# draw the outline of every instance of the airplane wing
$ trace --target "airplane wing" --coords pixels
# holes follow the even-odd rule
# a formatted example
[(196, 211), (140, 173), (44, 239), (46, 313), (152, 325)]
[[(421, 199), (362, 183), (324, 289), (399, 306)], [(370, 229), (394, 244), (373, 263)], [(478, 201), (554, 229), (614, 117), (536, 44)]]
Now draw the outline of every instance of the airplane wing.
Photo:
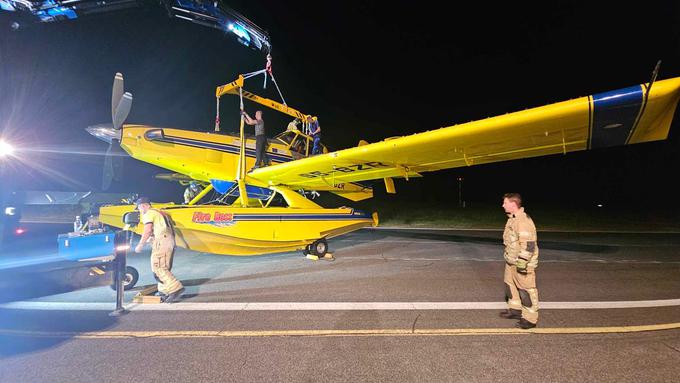
[(654, 82), (648, 93), (648, 84), (643, 84), (481, 120), (368, 144), (258, 169), (250, 173), (249, 177), (269, 185), (283, 185), (293, 188), (311, 189), (331, 185), (338, 187), (354, 182), (384, 178), (388, 186), (392, 177), (416, 177), (425, 172), (540, 156), (660, 140), (666, 139), (680, 95), (680, 77)]

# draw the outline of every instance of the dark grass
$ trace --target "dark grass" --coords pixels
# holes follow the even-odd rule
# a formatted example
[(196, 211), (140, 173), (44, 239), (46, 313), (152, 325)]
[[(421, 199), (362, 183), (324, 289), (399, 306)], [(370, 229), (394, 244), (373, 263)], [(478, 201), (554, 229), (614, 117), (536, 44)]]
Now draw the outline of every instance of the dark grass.
[[(594, 206), (576, 207), (544, 205), (526, 206), (526, 212), (531, 216), (539, 230), (592, 231), (680, 231), (680, 214), (675, 210), (650, 210), (638, 209), (634, 210), (607, 206), (599, 207)], [(499, 203), (494, 205), (487, 203), (470, 203), (465, 208), (454, 206), (434, 206), (421, 204), (417, 202), (400, 202), (398, 203), (373, 202), (360, 204), (366, 210), (379, 212), (380, 226), (436, 227), (460, 229), (502, 229), (507, 219)]]

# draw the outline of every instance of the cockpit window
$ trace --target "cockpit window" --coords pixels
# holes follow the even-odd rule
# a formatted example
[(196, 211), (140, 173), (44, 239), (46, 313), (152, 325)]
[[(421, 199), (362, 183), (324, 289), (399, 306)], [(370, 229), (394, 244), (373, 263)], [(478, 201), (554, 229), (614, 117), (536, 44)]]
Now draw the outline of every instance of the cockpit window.
[(287, 145), (291, 143), (291, 141), (295, 138), (296, 134), (296, 133), (291, 131), (287, 131), (280, 134), (275, 138), (279, 140)]
[(293, 142), (291, 146), (290, 147), (291, 150), (304, 155), (306, 154), (307, 145), (307, 141), (305, 137), (303, 136), (298, 136)]

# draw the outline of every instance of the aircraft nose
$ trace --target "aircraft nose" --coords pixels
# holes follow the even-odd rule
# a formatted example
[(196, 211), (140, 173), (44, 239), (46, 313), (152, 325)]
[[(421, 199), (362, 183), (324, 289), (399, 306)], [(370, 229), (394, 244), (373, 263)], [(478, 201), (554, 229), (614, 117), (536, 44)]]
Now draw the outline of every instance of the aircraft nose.
[(90, 126), (85, 129), (88, 133), (97, 138), (110, 144), (111, 144), (114, 139), (120, 142), (121, 136), (121, 131), (114, 129), (113, 124), (99, 124)]

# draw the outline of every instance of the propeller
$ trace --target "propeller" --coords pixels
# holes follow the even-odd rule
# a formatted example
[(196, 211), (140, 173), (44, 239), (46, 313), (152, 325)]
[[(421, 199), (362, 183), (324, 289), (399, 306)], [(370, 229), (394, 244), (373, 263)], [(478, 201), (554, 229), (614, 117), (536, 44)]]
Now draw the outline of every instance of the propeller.
[(109, 146), (106, 152), (103, 171), (102, 186), (102, 190), (108, 190), (111, 185), (113, 180), (120, 181), (122, 174), (124, 152), (120, 145), (121, 129), (130, 112), (133, 99), (132, 93), (124, 92), (124, 81), (122, 73), (116, 73), (113, 84), (112, 93), (112, 134), (109, 135)]

